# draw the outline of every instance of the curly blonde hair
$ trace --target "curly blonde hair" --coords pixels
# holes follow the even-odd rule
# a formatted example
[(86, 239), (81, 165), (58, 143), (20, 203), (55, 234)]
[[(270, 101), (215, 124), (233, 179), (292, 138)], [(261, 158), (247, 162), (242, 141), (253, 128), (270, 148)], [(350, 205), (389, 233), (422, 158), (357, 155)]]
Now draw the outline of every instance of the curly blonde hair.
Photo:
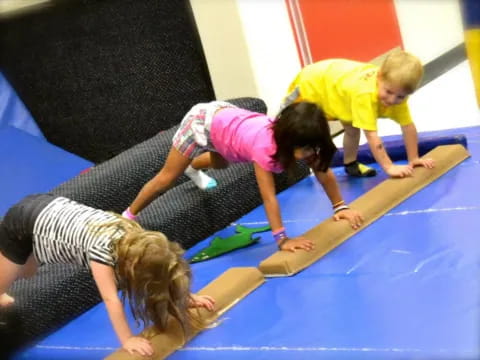
[(383, 81), (389, 84), (397, 86), (409, 93), (413, 93), (419, 86), (423, 75), (423, 67), (419, 59), (415, 56), (409, 53), (399, 49), (391, 52), (385, 59), (380, 68), (379, 74), (382, 80)]
[[(124, 234), (113, 241), (113, 255), (116, 260), (116, 266), (115, 270), (124, 299), (128, 299), (131, 310), (137, 322), (142, 322), (144, 327), (152, 324), (155, 331), (165, 331), (170, 316), (177, 320), (181, 327), (186, 339), (192, 331), (201, 329), (205, 326), (200, 316), (188, 310), (190, 298), (190, 287), (192, 275), (189, 264), (183, 257), (184, 251), (179, 244), (168, 240), (166, 236), (161, 232), (145, 230), (137, 223), (117, 215), (117, 220), (103, 226), (107, 228), (113, 226)], [(154, 331), (148, 331), (146, 336), (153, 335)]]

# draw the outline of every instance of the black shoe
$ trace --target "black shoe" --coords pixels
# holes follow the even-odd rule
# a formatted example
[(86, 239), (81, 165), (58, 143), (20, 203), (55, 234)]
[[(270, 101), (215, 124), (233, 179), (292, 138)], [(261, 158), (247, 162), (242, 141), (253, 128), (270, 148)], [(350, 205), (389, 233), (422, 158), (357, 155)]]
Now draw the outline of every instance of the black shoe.
[(348, 164), (344, 164), (344, 168), (346, 173), (351, 176), (358, 177), (372, 177), (376, 175), (377, 174), (376, 170), (370, 167), (360, 163), (358, 161), (354, 161)]

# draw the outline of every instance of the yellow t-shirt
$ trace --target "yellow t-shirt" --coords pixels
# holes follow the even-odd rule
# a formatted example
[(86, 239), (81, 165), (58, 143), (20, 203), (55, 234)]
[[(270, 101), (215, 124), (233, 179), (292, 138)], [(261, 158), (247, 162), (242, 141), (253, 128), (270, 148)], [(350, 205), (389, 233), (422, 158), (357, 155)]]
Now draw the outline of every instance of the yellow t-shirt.
[(307, 101), (315, 103), (323, 109), (328, 118), (332, 120), (336, 119), (346, 122), (352, 123), (352, 126), (363, 129), (377, 131), (377, 118), (390, 118), (402, 126), (412, 123), (410, 112), (406, 101), (396, 105), (384, 107), (378, 100), (377, 74), (379, 69), (376, 65), (343, 59), (330, 59), (310, 64), (303, 68), (289, 87), (289, 95), (297, 89), (300, 94), (295, 101)]

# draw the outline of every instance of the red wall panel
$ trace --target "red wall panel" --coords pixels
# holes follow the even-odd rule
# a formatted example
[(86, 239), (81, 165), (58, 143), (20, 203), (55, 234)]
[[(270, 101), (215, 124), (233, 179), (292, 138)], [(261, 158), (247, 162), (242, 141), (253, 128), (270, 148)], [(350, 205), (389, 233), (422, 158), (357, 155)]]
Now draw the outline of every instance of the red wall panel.
[(339, 57), (354, 59), (362, 61), (367, 61), (397, 46), (402, 46), (402, 42), (393, 0), (286, 0), (290, 18), (301, 60), (303, 65), (323, 59)]

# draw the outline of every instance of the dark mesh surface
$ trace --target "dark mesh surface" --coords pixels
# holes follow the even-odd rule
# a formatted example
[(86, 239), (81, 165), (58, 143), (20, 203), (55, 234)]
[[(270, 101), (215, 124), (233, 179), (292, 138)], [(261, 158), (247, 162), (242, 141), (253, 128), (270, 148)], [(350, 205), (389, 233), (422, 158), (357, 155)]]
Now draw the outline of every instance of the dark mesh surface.
[(49, 141), (67, 150), (96, 163), (106, 160), (140, 142), (178, 123), (186, 111), (197, 102), (212, 100), (214, 95), (190, 6), (188, 0), (57, 0), (47, 9), (0, 21), (0, 68), (26, 105)]
[[(56, 194), (67, 197), (93, 207), (120, 213), (132, 202), (144, 184), (154, 176), (162, 167), (172, 144), (171, 140), (178, 126), (176, 126), (168, 130), (162, 132), (107, 161), (93, 167), (87, 172), (82, 174), (59, 186), (52, 191)], [(182, 175), (179, 183), (189, 179)]]
[[(66, 265), (48, 265), (40, 268), (39, 274), (33, 278), (16, 282), (11, 292), (17, 299), (16, 306), (6, 312), (0, 309), (0, 338), (2, 342), (0, 349), (0, 359), (6, 358), (8, 351), (35, 339), (46, 335), (90, 308), (100, 301), (97, 289), (88, 271), (77, 267)], [(219, 179), (221, 185), (212, 193), (207, 194), (195, 187), (185, 176), (178, 180), (180, 185), (164, 194), (165, 198), (172, 197), (177, 200), (166, 207), (162, 196), (150, 210), (144, 212), (148, 221), (149, 214), (163, 211), (165, 219), (161, 216), (149, 226), (154, 229), (165, 229), (172, 239), (178, 239), (185, 246), (190, 246), (239, 217), (254, 207), (258, 205), (259, 197), (251, 165), (237, 165), (227, 170), (217, 171), (213, 175)], [(56, 188), (53, 192), (97, 208), (121, 212), (129, 205), (145, 182), (155, 175), (163, 165), (177, 127), (164, 131), (65, 183)], [(262, 100), (251, 98), (229, 100), (234, 104), (259, 112), (266, 112), (265, 104)], [(198, 206), (203, 206), (202, 212), (195, 214)], [(2, 346), (5, 338), (8, 345)]]
[[(55, 194), (64, 196), (96, 208), (113, 211), (121, 213), (134, 199), (143, 185), (155, 175), (162, 167), (172, 145), (172, 138), (178, 126), (162, 132), (107, 161), (94, 167), (88, 172), (80, 175), (54, 189)], [(254, 98), (240, 98), (227, 100), (236, 105), (254, 111), (265, 113), (266, 109), (265, 104), (262, 100)], [(187, 176), (182, 176), (178, 181), (178, 185), (188, 180)]]
[(73, 265), (57, 264), (55, 265), (47, 265), (40, 267), (38, 273), (32, 278), (15, 282), (10, 292), (16, 299), (15, 306), (8, 309), (0, 309), (0, 337), (1, 341), (0, 352), (0, 359), (6, 359), (10, 351), (33, 340), (45, 335), (65, 324), (70, 320), (79, 315), (96, 304), (101, 300), (94, 282), (88, 270)]
[[(159, 171), (171, 146), (171, 140), (176, 128), (172, 128), (195, 103), (213, 100), (213, 92), (193, 20), (188, 0), (64, 0), (45, 10), (0, 21), (0, 68), (26, 105), (50, 142), (99, 164), (87, 172), (57, 187), (53, 192), (97, 208), (121, 212), (129, 205), (145, 182)], [(41, 268), (39, 274), (32, 279), (17, 281), (10, 292), (17, 298), (16, 305), (7, 311), (0, 309), (0, 359), (6, 358), (8, 350), (48, 334), (101, 301), (88, 270), (66, 265), (49, 265)], [(159, 198), (144, 215), (146, 222), (162, 210), (161, 222), (152, 222), (151, 228), (160, 228), (185, 246), (189, 246), (232, 221), (259, 204), (259, 196), (251, 165), (238, 165), (214, 175), (220, 180), (220, 186), (212, 193), (203, 193), (184, 177), (179, 181), (180, 185)], [(264, 102), (256, 99), (240, 99), (236, 104), (260, 112), (266, 111)], [(176, 201), (163, 201), (170, 197)], [(198, 206), (203, 206), (197, 216)]]
[[(207, 173), (214, 177), (218, 183), (216, 188), (206, 191), (199, 190), (190, 180), (170, 190), (158, 198), (140, 213), (138, 221), (146, 228), (164, 232), (171, 240), (179, 242), (185, 248), (189, 248), (215, 232), (222, 229), (256, 207), (262, 204), (252, 164), (232, 164), (227, 169), (217, 170), (211, 170)], [(281, 191), (309, 174), (309, 169), (304, 163), (300, 163), (294, 176), (289, 179), (285, 173), (275, 176), (277, 193)]]

